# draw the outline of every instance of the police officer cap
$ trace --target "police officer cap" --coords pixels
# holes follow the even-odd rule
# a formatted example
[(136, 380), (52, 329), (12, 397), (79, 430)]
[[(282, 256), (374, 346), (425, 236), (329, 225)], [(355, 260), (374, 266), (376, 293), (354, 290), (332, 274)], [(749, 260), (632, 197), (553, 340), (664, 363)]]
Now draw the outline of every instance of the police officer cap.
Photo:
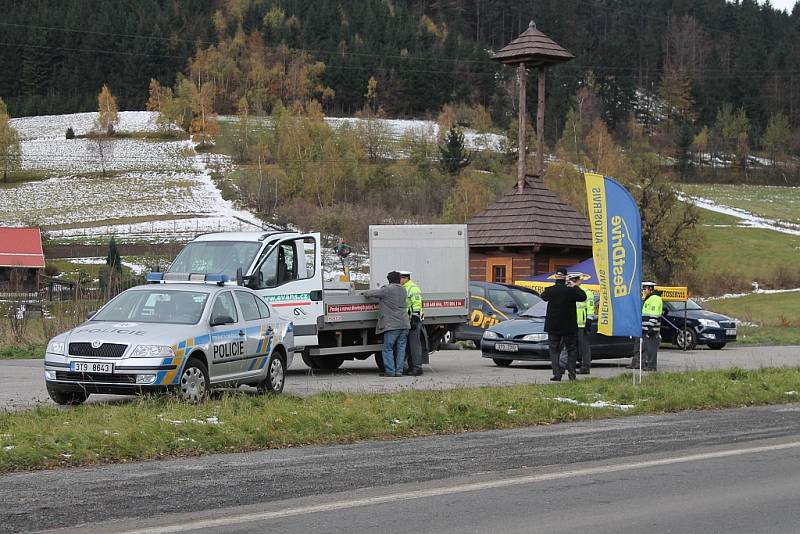
[(571, 280), (578, 279), (582, 278), (582, 273), (578, 272), (570, 272), (567, 274), (567, 278)]
[(646, 281), (641, 284), (643, 288), (648, 287), (655, 288), (656, 284), (654, 282), (648, 281)]
[(555, 277), (559, 279), (562, 279), (566, 277), (567, 273), (567, 269), (562, 267), (557, 269)]
[(412, 271), (404, 270), (399, 270), (398, 272), (400, 276), (406, 277), (410, 278), (412, 273), (410, 272)]

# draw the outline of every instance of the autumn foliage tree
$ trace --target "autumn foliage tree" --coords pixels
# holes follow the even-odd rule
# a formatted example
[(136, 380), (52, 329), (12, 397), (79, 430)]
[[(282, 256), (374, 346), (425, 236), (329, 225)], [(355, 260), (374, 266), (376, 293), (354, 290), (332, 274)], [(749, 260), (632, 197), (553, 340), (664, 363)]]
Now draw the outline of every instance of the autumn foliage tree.
[(97, 126), (100, 133), (107, 136), (113, 136), (114, 132), (114, 127), (119, 123), (118, 108), (116, 99), (112, 94), (107, 85), (103, 85), (98, 96), (98, 111)]

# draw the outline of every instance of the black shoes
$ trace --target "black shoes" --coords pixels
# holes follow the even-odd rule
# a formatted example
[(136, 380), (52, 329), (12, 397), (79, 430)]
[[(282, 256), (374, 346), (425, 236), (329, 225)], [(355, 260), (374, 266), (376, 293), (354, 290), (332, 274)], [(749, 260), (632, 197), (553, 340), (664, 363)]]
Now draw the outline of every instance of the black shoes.
[(550, 381), (561, 381), (561, 376), (552, 376), (550, 379)]
[(423, 375), (423, 371), (420, 369), (412, 371), (411, 370), (408, 374), (408, 375), (413, 376), (421, 376)]

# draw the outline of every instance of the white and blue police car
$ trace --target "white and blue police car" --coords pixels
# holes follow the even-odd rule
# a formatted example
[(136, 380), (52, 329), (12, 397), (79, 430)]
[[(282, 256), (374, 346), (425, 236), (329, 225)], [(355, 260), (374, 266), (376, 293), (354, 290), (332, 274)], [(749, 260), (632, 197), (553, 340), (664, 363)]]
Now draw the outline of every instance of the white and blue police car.
[(148, 284), (126, 290), (107, 303), (84, 323), (53, 338), (47, 345), (44, 363), (46, 387), (51, 398), (60, 405), (81, 404), (93, 393), (114, 394), (133, 394), (151, 391), (173, 391), (186, 402), (198, 402), (213, 388), (249, 384), (264, 392), (280, 393), (284, 386), (286, 369), (290, 365), (294, 350), (293, 324), (277, 316), (255, 292), (245, 287), (231, 284), (227, 276), (211, 274), (149, 273)]

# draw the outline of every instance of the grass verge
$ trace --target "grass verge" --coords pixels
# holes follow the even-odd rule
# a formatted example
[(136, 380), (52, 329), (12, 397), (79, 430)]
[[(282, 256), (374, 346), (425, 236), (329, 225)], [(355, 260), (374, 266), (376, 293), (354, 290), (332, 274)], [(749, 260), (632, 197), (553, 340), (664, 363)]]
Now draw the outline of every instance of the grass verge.
[(766, 326), (742, 326), (738, 328), (736, 345), (800, 345), (800, 328), (796, 327)]
[[(612, 379), (593, 379), (555, 385), (526, 385), (438, 391), (410, 391), (388, 394), (323, 393), (312, 397), (230, 395), (198, 405), (187, 405), (166, 397), (144, 397), (123, 405), (88, 405), (65, 410), (43, 406), (27, 412), (0, 414), (0, 472), (95, 464), (248, 450), (401, 438), (540, 425), (642, 414), (798, 402), (799, 368), (768, 368), (750, 371), (736, 368), (727, 370), (648, 375), (641, 386), (632, 386), (630, 374)], [(555, 397), (568, 398), (586, 404), (601, 400), (611, 403), (634, 405), (629, 411), (611, 407), (596, 408), (558, 401)]]
[(32, 344), (18, 345), (4, 345), (0, 346), (0, 360), (15, 359), (43, 359), (45, 350), (45, 344), (31, 343)]

